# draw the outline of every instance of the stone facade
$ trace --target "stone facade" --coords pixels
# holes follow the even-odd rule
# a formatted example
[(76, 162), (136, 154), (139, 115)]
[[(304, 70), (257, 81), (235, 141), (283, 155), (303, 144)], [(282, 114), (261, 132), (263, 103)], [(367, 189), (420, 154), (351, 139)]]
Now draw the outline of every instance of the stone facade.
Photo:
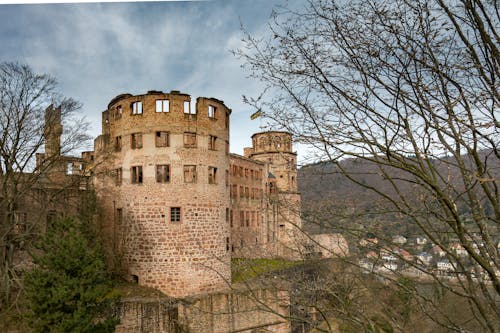
[(289, 333), (291, 329), (290, 321), (286, 320), (290, 317), (289, 296), (286, 291), (258, 289), (251, 293), (234, 290), (187, 298), (181, 301), (167, 298), (157, 298), (123, 299), (119, 311), (121, 321), (116, 329), (117, 333), (133, 332), (156, 333), (225, 333), (230, 332), (253, 333), (259, 332), (278, 333)]
[(244, 149), (244, 157), (231, 153), (230, 181), (231, 185), (231, 227), (232, 249), (236, 257), (280, 257), (290, 259), (302, 258), (305, 239), (302, 235), (300, 213), (300, 194), (297, 187), (297, 177), (296, 154), (292, 149), (292, 136), (286, 132), (271, 131), (253, 134), (252, 139), (252, 147)]
[(180, 297), (224, 289), (230, 280), (229, 221), (229, 116), (231, 112), (221, 101), (211, 98), (198, 98), (195, 104), (188, 95), (174, 91), (170, 93), (150, 92), (144, 95), (133, 96), (128, 94), (118, 96), (110, 102), (102, 117), (103, 134), (95, 140), (96, 167), (94, 171), (94, 185), (103, 210), (103, 229), (110, 243), (107, 248), (113, 248), (113, 256), (118, 260), (124, 276), (143, 285), (158, 289), (171, 296)]

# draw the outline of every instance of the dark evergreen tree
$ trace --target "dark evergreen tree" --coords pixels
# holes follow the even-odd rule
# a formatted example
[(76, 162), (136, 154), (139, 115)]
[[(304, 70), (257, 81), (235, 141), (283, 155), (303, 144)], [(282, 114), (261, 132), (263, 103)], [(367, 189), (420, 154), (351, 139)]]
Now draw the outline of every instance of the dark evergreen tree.
[(25, 275), (25, 290), (30, 309), (29, 320), (31, 326), (35, 332), (113, 332), (118, 321), (113, 314), (113, 305), (117, 299), (112, 292), (112, 283), (106, 270), (101, 250), (98, 244), (87, 236), (90, 234), (84, 225), (72, 219), (61, 219), (52, 224), (48, 229), (44, 238), (39, 247), (41, 254), (33, 256), (36, 267)]

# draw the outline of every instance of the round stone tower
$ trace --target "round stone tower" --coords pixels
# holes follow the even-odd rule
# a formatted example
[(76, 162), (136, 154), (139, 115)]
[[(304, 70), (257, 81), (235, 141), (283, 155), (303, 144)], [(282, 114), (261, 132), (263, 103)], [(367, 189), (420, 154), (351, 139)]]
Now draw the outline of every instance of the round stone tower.
[(103, 230), (115, 262), (129, 280), (158, 289), (171, 296), (180, 297), (223, 289), (230, 280), (229, 225), (229, 188), (228, 180), (229, 158), (229, 116), (231, 112), (219, 99), (198, 97), (195, 104), (189, 95), (174, 91), (167, 93), (151, 91), (143, 95), (122, 94), (114, 98), (103, 113), (103, 134), (95, 140), (96, 157), (95, 184), (99, 202), (103, 209)]
[(297, 181), (297, 173), (296, 160), (297, 154), (292, 151), (292, 137), (290, 133), (277, 131), (265, 132), (257, 133), (252, 136), (252, 142), (253, 148), (249, 154), (250, 158), (264, 162), (269, 163), (270, 172), (276, 179), (277, 186), (281, 192), (298, 192)]

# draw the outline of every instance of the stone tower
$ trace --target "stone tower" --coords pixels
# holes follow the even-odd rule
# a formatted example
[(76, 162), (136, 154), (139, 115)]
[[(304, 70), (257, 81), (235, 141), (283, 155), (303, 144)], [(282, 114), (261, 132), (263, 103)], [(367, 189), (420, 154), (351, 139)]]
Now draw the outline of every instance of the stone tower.
[(61, 152), (61, 137), (63, 130), (62, 126), (61, 113), (61, 107), (54, 108), (51, 104), (45, 111), (45, 125), (44, 129), (45, 147), (45, 153), (46, 157), (55, 156), (59, 156)]
[(174, 91), (167, 93), (151, 91), (143, 95), (122, 94), (114, 98), (102, 114), (102, 135), (95, 140), (96, 165), (94, 181), (99, 201), (103, 209), (103, 231), (114, 258), (127, 278), (140, 284), (158, 289), (171, 296), (180, 297), (223, 289), (230, 280), (229, 223), (229, 118), (231, 111), (221, 100), (199, 97), (194, 103), (189, 95)]
[(255, 133), (252, 137), (252, 148), (245, 148), (245, 157), (258, 161), (266, 163), (267, 169), (266, 191), (268, 199), (266, 213), (267, 229), (272, 230), (276, 237), (275, 248), (268, 250), (279, 256), (289, 258), (299, 258), (303, 256), (305, 242), (302, 227), (300, 213), (301, 198), (297, 184), (297, 155), (292, 149), (292, 137), (290, 133), (278, 131)]
[(275, 177), (277, 186), (281, 192), (298, 193), (297, 180), (297, 169), (296, 162), (297, 154), (292, 151), (292, 137), (290, 133), (284, 132), (271, 131), (269, 132), (256, 133), (252, 137), (253, 150), (249, 151), (249, 158), (267, 163), (269, 163), (270, 175)]

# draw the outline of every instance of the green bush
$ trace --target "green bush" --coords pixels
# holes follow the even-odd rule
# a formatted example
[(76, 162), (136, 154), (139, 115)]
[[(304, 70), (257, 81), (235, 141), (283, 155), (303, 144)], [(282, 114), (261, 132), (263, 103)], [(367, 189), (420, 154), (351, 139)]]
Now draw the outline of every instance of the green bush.
[(33, 256), (36, 267), (25, 275), (24, 284), (30, 311), (27, 316), (31, 327), (37, 332), (113, 332), (118, 321), (113, 313), (114, 305), (118, 298), (112, 294), (113, 285), (106, 271), (102, 253), (99, 245), (89, 237), (89, 233), (83, 224), (71, 219), (61, 219), (53, 223), (48, 229), (44, 238), (38, 247), (41, 254)]

